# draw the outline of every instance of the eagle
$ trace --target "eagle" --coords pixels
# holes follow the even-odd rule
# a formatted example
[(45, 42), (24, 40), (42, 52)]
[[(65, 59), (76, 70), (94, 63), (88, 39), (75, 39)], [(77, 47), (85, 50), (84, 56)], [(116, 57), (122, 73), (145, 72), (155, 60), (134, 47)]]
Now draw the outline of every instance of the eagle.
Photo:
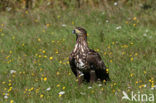
[(97, 52), (93, 50), (88, 47), (87, 38), (87, 32), (84, 28), (78, 27), (77, 27), (71, 32), (76, 35), (76, 43), (74, 48), (72, 52), (69, 57), (69, 61), (70, 67), (72, 71), (77, 78), (78, 80), (78, 82), (79, 86), (82, 82), (86, 81), (85, 82), (95, 83), (93, 82), (99, 81), (103, 82), (104, 81), (108, 81), (110, 80), (108, 72), (106, 71), (106, 67), (100, 56)]

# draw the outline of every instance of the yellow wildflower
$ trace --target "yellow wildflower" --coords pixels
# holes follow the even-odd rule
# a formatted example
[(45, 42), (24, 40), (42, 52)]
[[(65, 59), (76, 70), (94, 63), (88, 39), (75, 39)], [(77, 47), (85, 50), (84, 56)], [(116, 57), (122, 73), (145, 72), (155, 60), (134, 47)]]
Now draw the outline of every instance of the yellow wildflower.
[(75, 24), (73, 20), (72, 23), (73, 26)]
[(59, 61), (60, 64), (62, 64), (62, 61)]
[(104, 91), (104, 88), (101, 88), (101, 91)]
[(12, 51), (10, 49), (9, 53), (12, 54)]
[(48, 58), (51, 60), (54, 58), (52, 57)]
[(41, 93), (40, 98), (43, 98), (45, 96), (42, 94)]
[(137, 18), (135, 17), (133, 18), (134, 22)]
[(51, 24), (46, 24), (46, 27), (49, 27), (50, 25)]
[(12, 89), (12, 88), (11, 86), (8, 90), (9, 93)]
[(28, 14), (28, 11), (25, 11), (25, 14)]
[(126, 54), (126, 52), (122, 52), (122, 55)]
[(15, 36), (12, 36), (13, 41), (15, 38)]
[(60, 87), (60, 84), (57, 84), (57, 87)]
[(134, 60), (132, 56), (130, 60), (133, 61)]
[(40, 68), (40, 72), (41, 71), (44, 69)]
[(46, 53), (45, 49), (44, 51), (43, 49), (42, 53)]
[(110, 63), (112, 63), (112, 60), (110, 60)]
[(124, 23), (128, 24), (130, 22), (127, 21)]
[(107, 80), (103, 80), (104, 84), (106, 81)]
[(129, 75), (132, 77), (135, 75), (132, 73)]
[(136, 25), (137, 24), (133, 24), (134, 28)]
[(4, 24), (1, 24), (2, 27), (4, 27)]
[(45, 33), (45, 30), (42, 30), (43, 33)]
[(42, 39), (38, 38), (38, 42), (42, 41), (40, 40)]
[(61, 93), (60, 95), (59, 93), (59, 97), (62, 97)]
[(5, 84), (7, 82), (3, 81), (2, 84)]
[(13, 84), (9, 83), (8, 86), (11, 86)]
[(66, 87), (64, 86), (62, 87), (63, 91)]
[(58, 15), (57, 17), (59, 20), (60, 16), (60, 15)]
[(44, 81), (47, 81), (47, 77), (44, 77)]
[(14, 100), (10, 100), (10, 103), (14, 103)]
[(43, 56), (40, 55), (37, 57), (41, 58)]
[(59, 75), (61, 73), (57, 72), (56, 71), (56, 75)]
[(94, 90), (92, 90), (91, 92), (93, 95), (94, 91)]
[(65, 63), (69, 64), (69, 61), (68, 61)]
[(135, 53), (135, 56), (139, 55), (137, 54), (139, 53)]
[(71, 74), (69, 71), (68, 75), (70, 76)]

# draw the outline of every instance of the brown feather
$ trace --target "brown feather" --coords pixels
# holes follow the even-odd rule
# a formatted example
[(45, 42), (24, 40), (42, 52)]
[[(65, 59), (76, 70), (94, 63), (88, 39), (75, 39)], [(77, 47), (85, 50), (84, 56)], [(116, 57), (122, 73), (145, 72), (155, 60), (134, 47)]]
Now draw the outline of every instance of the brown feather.
[[(109, 77), (108, 73), (106, 71), (106, 67), (99, 54), (93, 50), (91, 49), (89, 49), (87, 41), (87, 33), (84, 28), (76, 27), (78, 28), (75, 28), (79, 30), (79, 34), (76, 34), (77, 40), (76, 38), (76, 43), (74, 49), (70, 55), (69, 60), (71, 69), (75, 76), (78, 77), (77, 73), (78, 74), (83, 74), (84, 76), (84, 80), (88, 82), (90, 82), (90, 78), (92, 78), (90, 74), (91, 71), (95, 71), (96, 79), (96, 80), (99, 79), (102, 81), (105, 80), (110, 80)], [(95, 79), (94, 77), (93, 81)]]

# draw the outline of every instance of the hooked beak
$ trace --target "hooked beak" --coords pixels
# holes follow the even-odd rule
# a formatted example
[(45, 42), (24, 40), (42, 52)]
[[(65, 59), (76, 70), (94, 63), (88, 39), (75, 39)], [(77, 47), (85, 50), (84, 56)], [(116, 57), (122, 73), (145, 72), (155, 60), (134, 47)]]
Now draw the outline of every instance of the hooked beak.
[(72, 33), (75, 34), (75, 30), (73, 30)]

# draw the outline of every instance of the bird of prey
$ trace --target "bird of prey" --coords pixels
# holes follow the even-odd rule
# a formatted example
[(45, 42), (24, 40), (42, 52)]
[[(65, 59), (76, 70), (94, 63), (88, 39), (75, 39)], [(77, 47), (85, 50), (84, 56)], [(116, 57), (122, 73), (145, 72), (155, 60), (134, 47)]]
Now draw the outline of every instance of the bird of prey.
[(78, 79), (78, 83), (79, 85), (84, 81), (92, 83), (98, 80), (103, 81), (108, 81), (110, 80), (108, 72), (106, 71), (106, 67), (99, 54), (93, 50), (88, 47), (87, 38), (87, 31), (84, 29), (80, 27), (76, 27), (72, 32), (74, 34), (76, 34), (76, 43), (74, 48), (72, 52), (69, 57), (69, 61), (71, 69), (74, 74), (77, 78)]

